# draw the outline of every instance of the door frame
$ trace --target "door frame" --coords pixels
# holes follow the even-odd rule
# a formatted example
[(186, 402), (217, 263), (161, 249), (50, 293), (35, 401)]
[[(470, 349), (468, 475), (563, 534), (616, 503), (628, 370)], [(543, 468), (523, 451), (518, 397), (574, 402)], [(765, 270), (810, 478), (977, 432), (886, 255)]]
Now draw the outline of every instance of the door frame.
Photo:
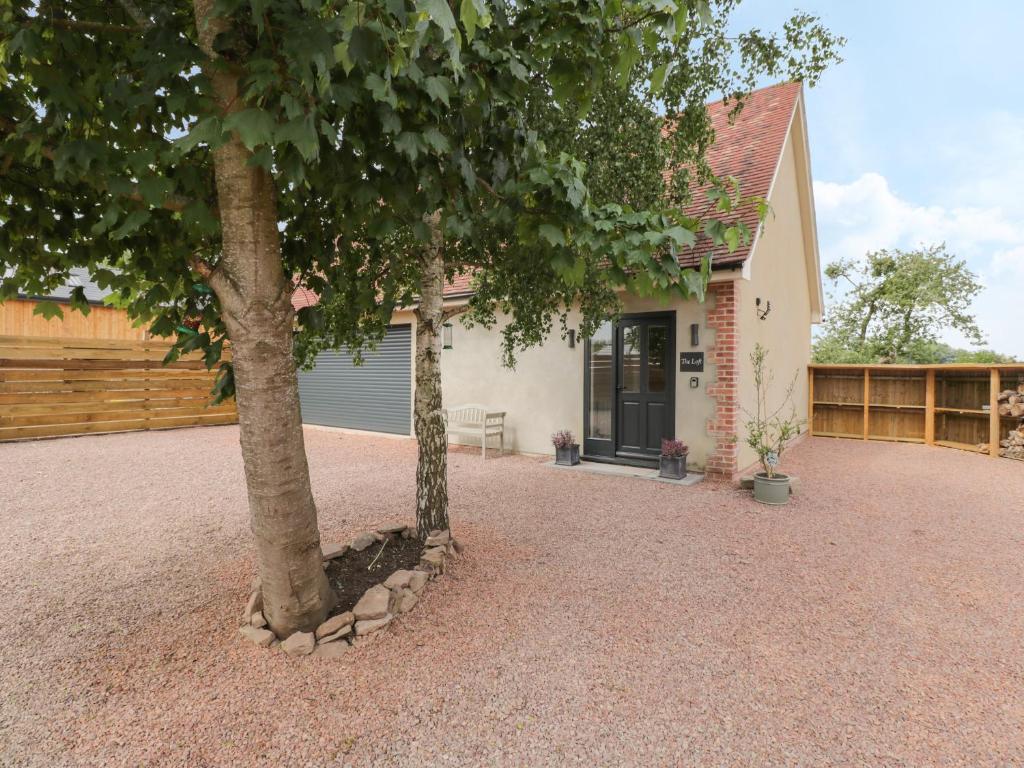
[(662, 311), (623, 313), (612, 324), (612, 405), (611, 436), (609, 440), (595, 440), (588, 438), (591, 397), (591, 375), (590, 370), (591, 340), (586, 338), (584, 346), (583, 407), (583, 453), (585, 459), (596, 462), (637, 466), (656, 466), (658, 457), (621, 456), (617, 455), (619, 412), (619, 391), (621, 372), (621, 358), (619, 341), (622, 322), (635, 319), (646, 320), (666, 320), (669, 331), (666, 377), (667, 410), (666, 421), (671, 424), (674, 434), (676, 397), (676, 330), (677, 318), (675, 309)]

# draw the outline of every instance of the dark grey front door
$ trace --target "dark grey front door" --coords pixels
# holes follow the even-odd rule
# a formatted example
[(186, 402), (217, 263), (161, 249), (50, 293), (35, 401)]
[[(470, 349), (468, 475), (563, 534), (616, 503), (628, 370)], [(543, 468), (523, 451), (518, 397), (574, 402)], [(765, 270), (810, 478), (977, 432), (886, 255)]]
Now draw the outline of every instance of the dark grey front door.
[(674, 318), (670, 315), (639, 315), (623, 317), (616, 329), (616, 349), (617, 365), (615, 453), (619, 458), (656, 461), (660, 453), (661, 439), (674, 437)]

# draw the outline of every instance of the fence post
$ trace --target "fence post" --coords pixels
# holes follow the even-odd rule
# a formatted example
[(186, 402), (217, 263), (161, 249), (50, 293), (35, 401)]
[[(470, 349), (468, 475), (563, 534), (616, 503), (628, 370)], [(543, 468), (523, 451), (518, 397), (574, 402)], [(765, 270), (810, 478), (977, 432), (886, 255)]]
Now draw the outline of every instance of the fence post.
[(935, 439), (935, 400), (936, 370), (932, 369), (928, 369), (926, 373), (925, 426), (925, 444), (930, 445), (934, 445)]
[(863, 439), (868, 441), (869, 435), (869, 414), (870, 392), (870, 369), (865, 366), (864, 371), (863, 404)]
[(808, 414), (807, 418), (808, 430), (808, 436), (814, 436), (814, 431), (813, 427), (814, 419), (814, 368), (808, 365)]
[(990, 403), (989, 426), (989, 455), (994, 458), (1000, 458), (1000, 436), (1001, 424), (998, 406), (998, 399), (1001, 389), (1000, 372), (998, 368), (992, 368), (990, 374)]

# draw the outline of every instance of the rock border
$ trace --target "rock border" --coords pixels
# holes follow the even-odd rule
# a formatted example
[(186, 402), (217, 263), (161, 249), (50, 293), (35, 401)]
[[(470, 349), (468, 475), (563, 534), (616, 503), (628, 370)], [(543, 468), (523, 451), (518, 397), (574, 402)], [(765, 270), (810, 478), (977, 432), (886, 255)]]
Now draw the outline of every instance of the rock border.
[[(290, 656), (316, 656), (332, 658), (341, 656), (354, 644), (378, 632), (399, 616), (412, 610), (418, 602), (421, 593), (429, 582), (444, 574), (446, 565), (451, 558), (462, 553), (464, 547), (447, 531), (433, 530), (426, 539), (419, 563), (414, 570), (398, 570), (389, 575), (384, 581), (369, 588), (350, 611), (329, 617), (312, 632), (297, 632), (282, 640), (271, 631), (264, 615), (260, 578), (255, 579), (243, 613), (240, 633), (244, 639), (263, 648), (278, 647)], [(360, 551), (374, 543), (391, 537), (412, 538), (417, 534), (415, 528), (403, 525), (391, 525), (360, 533), (348, 544), (326, 545), (322, 548), (324, 567), (332, 560), (343, 557), (349, 550)]]

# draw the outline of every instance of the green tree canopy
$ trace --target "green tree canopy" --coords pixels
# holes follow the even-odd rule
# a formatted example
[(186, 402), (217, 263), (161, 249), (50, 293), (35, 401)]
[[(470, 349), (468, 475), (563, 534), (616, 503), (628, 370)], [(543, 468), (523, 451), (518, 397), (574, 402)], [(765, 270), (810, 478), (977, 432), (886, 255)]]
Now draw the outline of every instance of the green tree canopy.
[(936, 362), (933, 358), (940, 353), (939, 335), (945, 328), (959, 331), (975, 344), (983, 344), (984, 338), (970, 310), (972, 301), (983, 288), (964, 261), (947, 252), (943, 244), (910, 251), (895, 249), (872, 252), (863, 260), (841, 260), (828, 265), (824, 274), (841, 293), (830, 295), (836, 301), (825, 322), (824, 332), (814, 344), (815, 361), (829, 363), (859, 363)]

